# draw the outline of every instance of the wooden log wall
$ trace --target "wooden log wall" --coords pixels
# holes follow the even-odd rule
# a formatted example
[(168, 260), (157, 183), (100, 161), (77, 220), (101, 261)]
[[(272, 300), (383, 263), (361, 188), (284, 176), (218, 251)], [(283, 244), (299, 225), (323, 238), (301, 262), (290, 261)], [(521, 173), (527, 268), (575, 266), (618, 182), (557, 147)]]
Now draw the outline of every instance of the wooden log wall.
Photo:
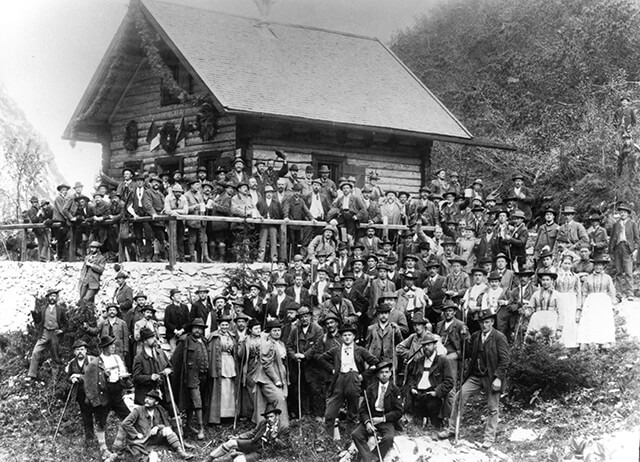
[[(183, 159), (183, 171), (186, 176), (194, 176), (198, 165), (198, 153), (211, 150), (230, 151), (235, 150), (236, 140), (235, 116), (223, 116), (218, 119), (218, 131), (213, 141), (204, 143), (197, 132), (187, 134), (186, 147), (182, 141), (174, 153), (169, 154), (160, 147), (150, 152), (146, 138), (152, 119), (160, 130), (166, 121), (173, 122), (177, 131), (182, 116), (185, 116), (185, 126), (194, 121), (200, 108), (189, 103), (161, 106), (161, 80), (154, 76), (147, 64), (143, 63), (138, 69), (111, 117), (111, 155), (108, 174), (113, 178), (120, 178), (124, 163), (142, 161), (144, 170), (149, 170), (160, 159)], [(126, 150), (124, 146), (125, 130), (130, 120), (136, 120), (138, 125), (138, 148), (133, 152)], [(201, 90), (196, 87), (193, 91), (197, 92)]]

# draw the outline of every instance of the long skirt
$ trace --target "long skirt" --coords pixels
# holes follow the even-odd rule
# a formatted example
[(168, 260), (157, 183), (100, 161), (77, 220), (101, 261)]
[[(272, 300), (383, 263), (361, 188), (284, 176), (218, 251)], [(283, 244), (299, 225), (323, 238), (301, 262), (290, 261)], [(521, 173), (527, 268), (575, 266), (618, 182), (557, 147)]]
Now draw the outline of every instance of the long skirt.
[(563, 319), (563, 328), (562, 335), (559, 341), (561, 343), (568, 348), (574, 348), (578, 346), (577, 338), (578, 332), (578, 325), (576, 321), (577, 297), (575, 293), (571, 292), (561, 293), (558, 293), (558, 303), (559, 319)]
[(600, 344), (615, 343), (615, 326), (612, 302), (609, 296), (605, 293), (593, 293), (588, 295), (583, 304), (581, 319), (578, 328), (577, 342), (580, 344), (587, 344), (591, 343)]
[(555, 338), (555, 333), (557, 328), (558, 322), (558, 314), (556, 311), (548, 310), (542, 310), (533, 313), (529, 321), (526, 334), (528, 335), (534, 331), (540, 331), (544, 327), (548, 327), (551, 331), (552, 339)]

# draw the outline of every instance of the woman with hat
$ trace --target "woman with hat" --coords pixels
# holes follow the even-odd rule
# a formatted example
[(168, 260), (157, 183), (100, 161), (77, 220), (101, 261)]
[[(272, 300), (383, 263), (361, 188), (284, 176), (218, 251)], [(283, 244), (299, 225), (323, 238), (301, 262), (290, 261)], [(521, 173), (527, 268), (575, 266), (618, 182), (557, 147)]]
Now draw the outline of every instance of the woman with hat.
[(263, 417), (258, 425), (252, 430), (239, 435), (238, 437), (232, 437), (209, 454), (206, 462), (212, 462), (226, 457), (230, 454), (230, 459), (234, 462), (255, 462), (261, 459), (265, 454), (267, 458), (276, 456), (277, 451), (285, 449), (290, 445), (288, 440), (289, 432), (288, 424), (281, 417), (283, 411), (274, 403), (270, 403), (266, 405), (265, 410), (261, 415)]
[(226, 316), (218, 319), (218, 329), (212, 332), (208, 340), (209, 366), (206, 388), (207, 392), (205, 396), (205, 422), (211, 424), (220, 424), (221, 419), (234, 417), (236, 413), (236, 368), (235, 353), (237, 346), (236, 334), (230, 330), (231, 318)]
[(539, 281), (540, 287), (531, 298), (529, 307), (525, 309), (525, 315), (530, 316), (526, 332), (527, 337), (537, 332), (539, 335), (542, 328), (548, 328), (551, 332), (550, 340), (553, 341), (560, 338), (562, 334), (564, 318), (559, 317), (558, 298), (558, 293), (554, 290), (553, 285), (558, 276), (556, 272), (538, 271), (537, 276)]
[(605, 229), (601, 225), (602, 217), (599, 213), (594, 213), (588, 217), (588, 221), (589, 225), (587, 229), (587, 233), (589, 237), (590, 244), (593, 257), (598, 259), (604, 256), (608, 253), (609, 238)]
[(572, 270), (575, 257), (573, 253), (567, 252), (561, 256), (560, 267), (555, 285), (556, 290), (558, 293), (558, 306), (559, 316), (564, 319), (562, 336), (559, 341), (567, 348), (578, 348), (577, 339), (578, 328), (577, 313), (577, 307), (581, 306), (582, 300), (581, 282), (579, 277)]
[(128, 416), (129, 410), (123, 399), (125, 385), (122, 381), (128, 381), (130, 376), (122, 359), (115, 352), (115, 338), (107, 335), (101, 338), (98, 346), (102, 352), (96, 360), (88, 364), (84, 378), (85, 391), (88, 402), (93, 406), (96, 425), (96, 433), (103, 459), (111, 456), (111, 452), (107, 448), (105, 436), (108, 415), (113, 410), (121, 421)]
[(615, 343), (615, 328), (613, 304), (616, 299), (616, 290), (612, 278), (604, 272), (606, 266), (609, 262), (607, 258), (591, 259), (594, 266), (593, 273), (585, 277), (582, 287), (582, 294), (583, 300), (582, 306), (577, 309), (576, 320), (579, 324), (578, 329), (577, 342), (582, 347), (591, 344), (596, 344), (603, 347), (609, 347)]

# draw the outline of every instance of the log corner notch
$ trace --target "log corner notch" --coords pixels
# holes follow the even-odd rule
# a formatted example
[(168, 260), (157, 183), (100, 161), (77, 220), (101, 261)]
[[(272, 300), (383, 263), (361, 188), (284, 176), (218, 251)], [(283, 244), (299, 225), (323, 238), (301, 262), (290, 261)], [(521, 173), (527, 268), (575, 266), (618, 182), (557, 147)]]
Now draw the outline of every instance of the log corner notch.
[(431, 176), (431, 156), (433, 144), (433, 140), (428, 140), (418, 144), (417, 148), (420, 159), (420, 183), (421, 187), (427, 186), (430, 182)]

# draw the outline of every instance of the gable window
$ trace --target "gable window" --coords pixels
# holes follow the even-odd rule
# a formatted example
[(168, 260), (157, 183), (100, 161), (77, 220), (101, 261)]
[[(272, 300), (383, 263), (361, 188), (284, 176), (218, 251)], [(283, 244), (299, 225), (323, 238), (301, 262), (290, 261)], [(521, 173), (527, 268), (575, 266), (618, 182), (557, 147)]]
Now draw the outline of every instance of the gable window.
[[(168, 65), (175, 81), (179, 86), (190, 94), (193, 94), (193, 78), (183, 66), (176, 62)], [(161, 80), (161, 105), (164, 106), (178, 104), (181, 102), (179, 98), (171, 93), (169, 85), (165, 85), (165, 81)]]

